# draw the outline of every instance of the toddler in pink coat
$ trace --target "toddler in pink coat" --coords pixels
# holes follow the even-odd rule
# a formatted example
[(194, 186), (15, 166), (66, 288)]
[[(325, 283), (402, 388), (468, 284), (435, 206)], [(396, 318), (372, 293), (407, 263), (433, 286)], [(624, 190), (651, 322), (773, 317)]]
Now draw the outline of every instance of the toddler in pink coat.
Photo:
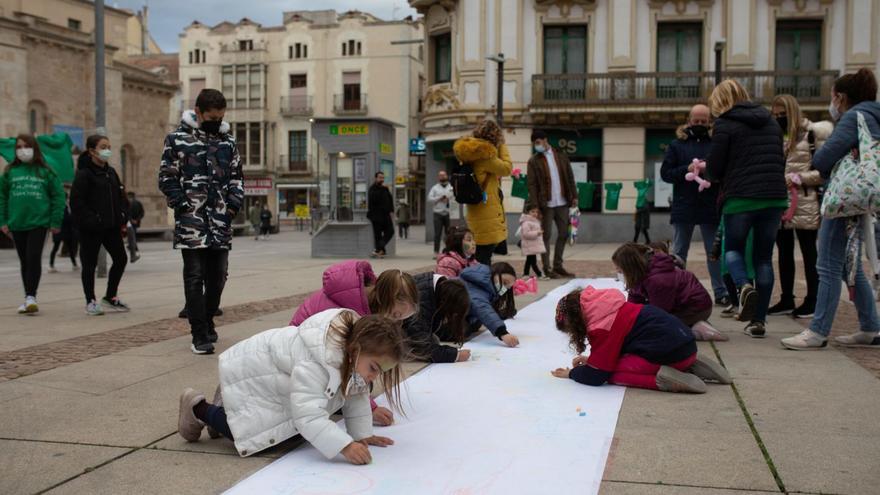
[(537, 256), (546, 252), (546, 247), (544, 243), (543, 236), (544, 232), (541, 223), (541, 213), (539, 208), (535, 207), (531, 207), (527, 212), (521, 215), (520, 222), (521, 250), (526, 259), (524, 270), (524, 276), (528, 277), (530, 273), (530, 269), (534, 269), (535, 274), (541, 279), (545, 280), (544, 276), (538, 267), (537, 260)]

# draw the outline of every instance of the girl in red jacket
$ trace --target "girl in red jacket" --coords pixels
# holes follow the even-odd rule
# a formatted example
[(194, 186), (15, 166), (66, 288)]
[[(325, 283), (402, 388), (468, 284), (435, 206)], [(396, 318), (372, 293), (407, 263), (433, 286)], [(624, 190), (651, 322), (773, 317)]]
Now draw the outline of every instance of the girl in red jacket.
[(631, 243), (626, 243), (617, 249), (612, 258), (617, 270), (621, 273), (628, 292), (628, 300), (635, 303), (650, 304), (661, 309), (678, 318), (692, 330), (695, 338), (702, 341), (728, 341), (727, 337), (712, 326), (707, 321), (712, 312), (713, 303), (710, 295), (693, 273), (677, 267), (673, 258), (646, 245)]
[[(628, 302), (622, 292), (616, 289), (598, 290), (589, 285), (584, 289), (571, 292), (559, 301), (556, 311), (556, 327), (569, 336), (571, 347), (579, 354), (572, 362), (573, 368), (558, 368), (551, 373), (558, 378), (570, 378), (582, 384), (597, 386), (606, 383), (671, 392), (703, 393), (707, 390), (703, 379), (725, 384), (731, 383), (731, 378), (725, 369), (713, 361), (698, 356), (694, 336), (681, 321), (656, 307)], [(589, 357), (580, 355), (586, 350), (586, 343), (591, 344)]]

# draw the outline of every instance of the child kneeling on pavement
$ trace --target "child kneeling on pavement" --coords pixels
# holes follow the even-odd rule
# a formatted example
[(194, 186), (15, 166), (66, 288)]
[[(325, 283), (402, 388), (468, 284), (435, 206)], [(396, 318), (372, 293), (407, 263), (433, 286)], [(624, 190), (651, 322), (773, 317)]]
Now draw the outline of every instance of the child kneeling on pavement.
[[(623, 293), (616, 289), (599, 290), (589, 286), (582, 290), (575, 290), (561, 299), (556, 307), (556, 327), (569, 336), (571, 347), (579, 354), (572, 362), (573, 368), (558, 368), (551, 373), (558, 378), (570, 378), (582, 384), (597, 386), (605, 383), (670, 392), (706, 393), (705, 379), (724, 384), (731, 383), (731, 378), (725, 369), (713, 361), (698, 356), (696, 344), (691, 330), (677, 318), (656, 307), (627, 302)], [(589, 357), (581, 356), (588, 342), (591, 347)]]
[[(371, 383), (381, 376), (392, 409), (400, 410), (400, 370), (398, 365), (408, 354), (406, 339), (399, 322), (377, 315), (359, 317), (355, 312), (344, 309), (332, 309), (314, 315), (297, 327), (278, 328), (260, 333), (231, 347), (219, 356), (219, 385), (213, 404), (207, 403), (203, 394), (187, 388), (180, 396), (178, 433), (189, 442), (198, 441), (205, 425), (213, 439), (222, 436), (234, 441), (236, 450), (243, 457), (252, 455), (299, 434), (330, 460), (341, 453), (351, 464), (366, 464), (372, 461), (368, 445), (384, 447), (394, 444), (391, 439), (374, 435), (369, 392)], [(329, 418), (341, 408), (345, 423), (345, 431)]]

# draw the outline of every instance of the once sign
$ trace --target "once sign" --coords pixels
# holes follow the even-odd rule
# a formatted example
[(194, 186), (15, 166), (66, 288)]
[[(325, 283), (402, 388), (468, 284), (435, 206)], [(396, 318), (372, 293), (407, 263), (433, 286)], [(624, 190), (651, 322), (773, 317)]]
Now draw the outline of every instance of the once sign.
[(340, 124), (338, 125), (333, 125), (329, 126), (330, 134), (336, 136), (369, 135), (369, 124)]

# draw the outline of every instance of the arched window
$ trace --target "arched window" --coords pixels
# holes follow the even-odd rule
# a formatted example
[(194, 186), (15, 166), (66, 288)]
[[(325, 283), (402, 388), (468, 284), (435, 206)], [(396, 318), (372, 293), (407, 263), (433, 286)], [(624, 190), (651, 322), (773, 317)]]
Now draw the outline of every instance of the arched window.
[(49, 133), (49, 126), (47, 108), (43, 102), (36, 100), (34, 100), (28, 103), (28, 115), (29, 133), (36, 135)]

